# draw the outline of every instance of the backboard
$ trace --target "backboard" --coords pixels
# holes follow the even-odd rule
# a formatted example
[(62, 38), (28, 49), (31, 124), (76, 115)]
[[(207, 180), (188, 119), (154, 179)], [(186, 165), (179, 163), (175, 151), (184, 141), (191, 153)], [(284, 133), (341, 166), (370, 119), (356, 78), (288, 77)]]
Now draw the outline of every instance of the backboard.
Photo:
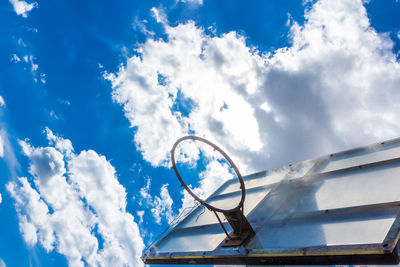
[[(213, 213), (201, 206), (196, 208), (158, 241), (146, 250), (142, 257), (145, 264), (208, 264), (212, 265), (223, 264), (249, 265), (288, 264), (395, 264), (399, 262), (398, 242), (400, 235), (400, 138), (389, 141), (338, 153), (242, 177), (246, 187), (246, 198), (244, 204), (244, 214), (255, 232), (254, 236), (245, 243), (236, 247), (222, 247), (226, 237)], [(221, 206), (237, 203), (241, 193), (237, 186), (238, 180), (234, 179), (228, 181), (209, 197), (207, 202)], [(229, 225), (225, 220), (224, 225), (229, 230)]]

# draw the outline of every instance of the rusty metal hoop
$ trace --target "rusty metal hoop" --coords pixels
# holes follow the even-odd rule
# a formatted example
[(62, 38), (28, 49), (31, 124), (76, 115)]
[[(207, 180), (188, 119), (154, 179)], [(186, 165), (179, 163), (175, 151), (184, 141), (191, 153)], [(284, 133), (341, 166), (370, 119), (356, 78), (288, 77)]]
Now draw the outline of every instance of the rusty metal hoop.
[[(190, 195), (196, 200), (210, 210), (219, 212), (224, 213), (230, 213), (241, 209), (245, 200), (245, 187), (243, 179), (238, 169), (234, 163), (228, 155), (220, 148), (216, 145), (209, 141), (203, 138), (195, 136), (184, 136), (186, 137), (179, 138), (172, 147), (171, 154), (172, 167), (173, 167), (175, 173), (181, 184)], [(175, 157), (175, 150), (178, 144), (185, 140), (194, 140), (199, 141), (211, 146), (217, 151), (229, 162), (231, 166), (234, 170), (240, 183), (241, 195), (241, 200), (235, 208), (229, 209), (221, 209), (213, 206), (207, 203), (194, 194), (188, 186), (184, 182), (180, 175), (176, 166)]]

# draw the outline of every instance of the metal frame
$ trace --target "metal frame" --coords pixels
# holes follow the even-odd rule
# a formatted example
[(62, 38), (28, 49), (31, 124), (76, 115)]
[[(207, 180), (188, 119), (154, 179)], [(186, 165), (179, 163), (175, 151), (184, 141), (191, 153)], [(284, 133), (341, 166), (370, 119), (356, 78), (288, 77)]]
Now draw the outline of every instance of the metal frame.
[[(193, 252), (157, 253), (152, 247), (144, 254), (142, 258), (146, 264), (182, 264), (199, 265), (210, 264), (214, 265), (223, 264), (239, 264), (258, 265), (281, 264), (294, 264), (298, 265), (305, 264), (399, 264), (399, 249), (398, 242), (400, 238), (400, 201), (396, 201), (389, 203), (383, 203), (342, 208), (326, 211), (317, 211), (297, 213), (297, 218), (302, 218), (312, 216), (319, 216), (328, 212), (332, 215), (368, 211), (375, 211), (379, 212), (391, 209), (395, 209), (398, 215), (387, 234), (382, 243), (367, 244), (359, 245), (343, 245), (303, 247), (276, 249), (246, 249), (244, 245), (234, 248), (222, 248), (221, 243), (214, 251)], [(302, 177), (290, 182), (296, 182), (295, 180), (312, 180), (331, 175), (395, 163), (400, 161), (400, 155), (396, 158), (326, 172), (316, 173), (310, 173), (320, 167), (330, 158), (365, 151), (374, 150), (383, 146), (388, 146), (393, 144), (400, 143), (400, 138), (360, 148), (353, 149), (298, 163), (314, 162), (314, 165), (308, 173)], [(265, 171), (243, 177), (247, 180), (265, 173)], [(277, 187), (283, 182), (289, 182), (284, 180), (267, 186)], [(221, 188), (233, 181), (229, 179)], [(277, 216), (273, 217), (264, 219), (279, 219)], [(172, 231), (181, 231), (174, 228)], [(210, 198), (215, 198), (215, 193)], [(294, 216), (289, 214), (285, 216)], [(268, 198), (269, 194), (265, 196)]]

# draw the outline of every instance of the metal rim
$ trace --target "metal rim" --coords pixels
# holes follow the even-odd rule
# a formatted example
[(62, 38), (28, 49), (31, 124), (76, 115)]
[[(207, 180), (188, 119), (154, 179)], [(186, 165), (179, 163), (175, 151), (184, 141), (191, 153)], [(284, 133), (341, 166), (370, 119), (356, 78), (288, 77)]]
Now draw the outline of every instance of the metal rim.
[[(171, 154), (172, 167), (173, 167), (175, 173), (181, 184), (185, 189), (193, 198), (206, 207), (211, 211), (224, 212), (232, 212), (237, 210), (242, 207), (245, 199), (245, 187), (243, 179), (238, 169), (234, 163), (228, 155), (220, 148), (216, 145), (209, 141), (203, 138), (195, 136), (184, 136), (186, 137), (179, 138), (172, 147)], [(241, 200), (235, 208), (229, 209), (221, 209), (213, 206), (207, 203), (194, 194), (188, 186), (184, 182), (180, 175), (176, 166), (175, 157), (175, 150), (178, 144), (185, 140), (193, 140), (202, 142), (212, 147), (222, 155), (229, 163), (234, 170), (240, 183), (241, 193)]]

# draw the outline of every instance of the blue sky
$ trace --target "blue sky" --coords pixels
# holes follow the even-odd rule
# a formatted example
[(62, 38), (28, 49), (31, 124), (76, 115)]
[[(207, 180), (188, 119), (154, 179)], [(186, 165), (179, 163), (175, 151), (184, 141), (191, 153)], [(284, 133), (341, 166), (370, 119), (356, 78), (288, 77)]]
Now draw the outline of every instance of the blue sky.
[[(194, 204), (182, 190), (170, 167), (169, 151), (177, 138), (190, 133), (208, 138), (226, 150), (244, 174), (267, 169), (354, 147), (394, 138), (400, 136), (400, 53), (400, 3), (394, 0), (286, 1), (209, 1), (205, 0), (139, 1), (32, 1), (10, 0), (0, 2), (0, 182), (0, 266), (45, 266), (122, 265), (141, 266), (140, 256), (144, 248), (186, 207)], [(204, 197), (231, 176), (225, 163), (208, 151), (191, 144), (187, 144), (177, 151), (183, 174), (198, 194)]]

